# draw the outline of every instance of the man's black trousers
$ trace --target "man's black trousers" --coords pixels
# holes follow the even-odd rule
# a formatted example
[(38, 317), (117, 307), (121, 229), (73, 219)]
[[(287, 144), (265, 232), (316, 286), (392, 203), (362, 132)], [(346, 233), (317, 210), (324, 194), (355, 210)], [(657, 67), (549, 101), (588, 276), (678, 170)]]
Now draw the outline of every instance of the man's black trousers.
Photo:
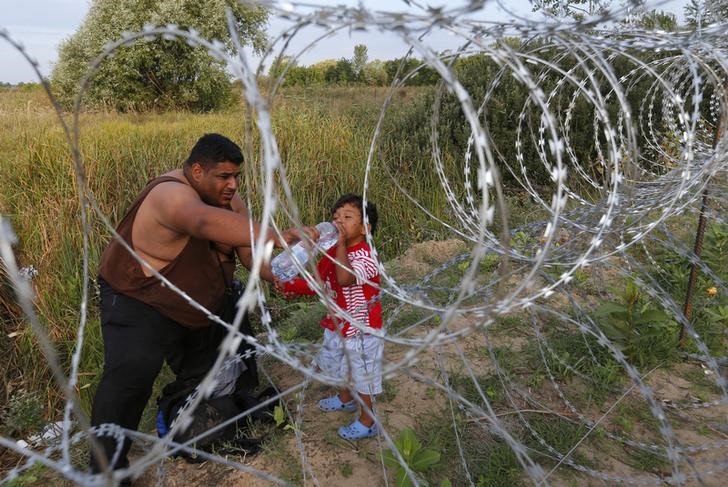
[[(195, 378), (202, 379), (216, 358), (219, 345), (227, 332), (222, 326), (215, 324), (201, 329), (193, 330), (184, 327), (166, 317), (148, 305), (117, 292), (99, 277), (101, 300), (101, 323), (104, 345), (104, 371), (93, 402), (91, 421), (92, 427), (107, 423), (114, 423), (131, 430), (137, 430), (143, 412), (152, 392), (154, 382), (165, 360), (176, 375), (176, 381), (187, 382)], [(228, 294), (220, 314), (227, 323), (233, 319), (237, 295)], [(97, 437), (110, 463), (118, 446), (116, 440), (106, 435)], [(127, 455), (132, 441), (126, 438), (112, 469), (125, 468), (128, 464)], [(99, 471), (101, 466), (92, 454), (91, 465), (93, 471)], [(253, 357), (251, 373), (255, 374), (255, 383), (247, 384), (254, 387), (258, 382)], [(249, 333), (247, 318), (240, 330)]]

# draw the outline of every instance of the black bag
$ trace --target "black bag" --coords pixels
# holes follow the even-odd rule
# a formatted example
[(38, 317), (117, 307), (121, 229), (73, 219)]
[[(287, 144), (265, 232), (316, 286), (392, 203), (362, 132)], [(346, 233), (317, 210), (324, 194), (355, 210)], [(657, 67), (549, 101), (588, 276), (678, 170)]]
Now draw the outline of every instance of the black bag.
[[(185, 431), (176, 432), (174, 442), (184, 443), (210, 430), (249, 409), (253, 408), (278, 393), (273, 386), (256, 395), (254, 391), (259, 384), (254, 347), (243, 340), (237, 352), (241, 355), (245, 370), (237, 377), (234, 390), (231, 394), (202, 400), (192, 414), (192, 421)], [(201, 381), (210, 369), (217, 356), (219, 346), (228, 331), (217, 323), (212, 323), (205, 339), (206, 345), (202, 347), (205, 351), (198, 356), (190, 357), (186, 364), (181, 364), (176, 380), (165, 386), (158, 401), (157, 429), (160, 436), (165, 436), (180, 411), (192, 396)], [(229, 453), (242, 449), (248, 454), (255, 454), (259, 449), (263, 438), (247, 438), (248, 429), (251, 420), (273, 422), (273, 411), (278, 402), (272, 402), (250, 414), (208, 434), (190, 446), (209, 452), (213, 450), (223, 454), (228, 446)], [(226, 290), (224, 303), (219, 311), (219, 316), (229, 324), (234, 318), (236, 310), (235, 306), (242, 292), (242, 286), (237, 280)], [(245, 334), (252, 335), (252, 329), (246, 312), (241, 322), (240, 331)], [(178, 454), (191, 462), (203, 461), (183, 451)]]
[[(193, 413), (189, 427), (175, 435), (174, 442), (185, 443), (192, 439), (204, 434), (203, 438), (197, 440), (189, 446), (203, 451), (221, 454), (243, 451), (247, 456), (259, 452), (264, 437), (249, 438), (248, 434), (251, 421), (259, 421), (273, 423), (273, 410), (279, 401), (273, 401), (247, 415), (209, 433), (212, 429), (271, 398), (278, 394), (275, 388), (271, 387), (254, 396), (243, 390), (238, 390), (233, 394), (202, 400)], [(167, 428), (171, 428), (171, 424), (196, 389), (197, 383), (181, 390), (171, 396), (163, 396), (159, 401), (160, 413), (166, 421)], [(191, 463), (204, 461), (192, 453), (181, 451), (177, 454)]]

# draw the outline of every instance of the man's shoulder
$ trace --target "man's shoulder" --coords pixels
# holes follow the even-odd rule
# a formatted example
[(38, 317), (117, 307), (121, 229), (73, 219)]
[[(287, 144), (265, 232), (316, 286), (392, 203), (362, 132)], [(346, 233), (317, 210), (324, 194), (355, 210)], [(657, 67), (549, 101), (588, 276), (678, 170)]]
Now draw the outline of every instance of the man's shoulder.
[(154, 185), (149, 191), (140, 209), (140, 214), (151, 217), (156, 223), (180, 233), (180, 223), (189, 217), (191, 208), (197, 208), (202, 201), (197, 192), (184, 180), (180, 180), (172, 171), (149, 182)]
[(188, 182), (183, 173), (181, 169), (176, 169), (160, 175), (150, 180), (148, 184), (157, 186), (164, 185), (177, 185), (180, 187), (184, 186), (191, 188)]
[(162, 202), (169, 202), (173, 198), (178, 201), (188, 199), (200, 200), (199, 196), (195, 190), (189, 185), (179, 169), (160, 176), (150, 181), (149, 184), (155, 184), (148, 193), (153, 199)]

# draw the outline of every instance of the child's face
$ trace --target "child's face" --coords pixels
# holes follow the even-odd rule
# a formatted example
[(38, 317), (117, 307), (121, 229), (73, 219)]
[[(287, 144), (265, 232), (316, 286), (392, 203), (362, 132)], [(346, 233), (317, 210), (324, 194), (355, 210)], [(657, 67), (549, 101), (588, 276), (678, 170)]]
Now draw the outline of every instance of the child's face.
[(345, 204), (336, 210), (333, 216), (333, 221), (339, 225), (345, 240), (348, 246), (354, 245), (364, 240), (366, 233), (366, 229), (363, 223), (363, 217), (361, 211), (355, 206), (351, 204)]

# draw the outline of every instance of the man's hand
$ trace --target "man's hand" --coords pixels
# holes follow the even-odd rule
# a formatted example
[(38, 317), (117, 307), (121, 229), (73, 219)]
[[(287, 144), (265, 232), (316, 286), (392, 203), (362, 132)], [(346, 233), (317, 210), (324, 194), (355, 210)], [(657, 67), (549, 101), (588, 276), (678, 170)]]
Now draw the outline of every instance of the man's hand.
[[(278, 247), (283, 247), (282, 243), (283, 241), (290, 245), (300, 240), (310, 243), (310, 241), (316, 242), (319, 237), (319, 231), (314, 227), (303, 227), (303, 233), (297, 228), (291, 228), (283, 231), (276, 242)], [(308, 242), (304, 237), (304, 235), (310, 240)]]

